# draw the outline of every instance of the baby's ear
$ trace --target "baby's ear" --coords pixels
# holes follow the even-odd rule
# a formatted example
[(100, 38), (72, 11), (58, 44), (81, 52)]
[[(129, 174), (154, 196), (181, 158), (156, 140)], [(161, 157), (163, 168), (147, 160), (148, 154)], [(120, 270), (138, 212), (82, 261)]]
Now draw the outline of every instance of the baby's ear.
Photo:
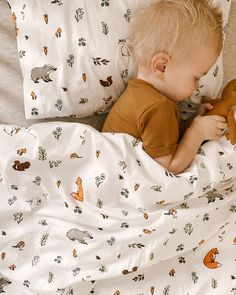
[(154, 74), (157, 79), (163, 79), (164, 77), (165, 70), (167, 65), (170, 60), (170, 56), (166, 53), (164, 52), (161, 52), (154, 54), (152, 58), (151, 57), (150, 66), (152, 74)]

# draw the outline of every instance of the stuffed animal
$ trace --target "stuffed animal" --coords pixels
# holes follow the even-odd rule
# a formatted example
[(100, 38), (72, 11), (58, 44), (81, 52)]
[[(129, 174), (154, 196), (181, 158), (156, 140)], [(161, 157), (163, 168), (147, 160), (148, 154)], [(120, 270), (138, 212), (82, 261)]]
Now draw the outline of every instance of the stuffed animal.
[[(208, 101), (210, 103), (215, 107), (211, 110), (207, 111), (206, 115), (219, 115), (225, 117), (227, 120), (229, 130), (227, 134), (226, 135), (227, 139), (230, 140), (231, 144), (235, 145), (236, 143), (236, 79), (234, 79), (227, 84), (223, 90), (222, 95), (220, 101), (219, 99)], [(207, 102), (203, 100), (202, 102)]]

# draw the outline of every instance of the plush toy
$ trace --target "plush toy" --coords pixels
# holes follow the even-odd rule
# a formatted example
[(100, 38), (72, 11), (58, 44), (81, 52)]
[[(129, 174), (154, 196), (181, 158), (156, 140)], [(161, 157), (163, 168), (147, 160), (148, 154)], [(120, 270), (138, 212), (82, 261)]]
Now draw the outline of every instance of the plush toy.
[[(234, 79), (227, 84), (223, 90), (222, 94), (221, 99), (217, 99), (212, 101), (206, 101), (212, 104), (214, 107), (213, 109), (208, 111), (205, 115), (219, 115), (225, 117), (227, 120), (229, 130), (227, 134), (226, 135), (227, 139), (230, 140), (231, 144), (236, 144), (236, 79)], [(203, 98), (202, 102), (206, 102)]]

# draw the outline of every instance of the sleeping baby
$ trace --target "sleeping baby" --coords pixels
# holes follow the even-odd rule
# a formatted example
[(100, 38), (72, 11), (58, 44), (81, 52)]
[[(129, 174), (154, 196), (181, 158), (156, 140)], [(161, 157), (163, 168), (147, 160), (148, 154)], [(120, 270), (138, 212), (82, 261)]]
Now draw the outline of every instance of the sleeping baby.
[(137, 12), (131, 32), (131, 37), (134, 57), (138, 69), (136, 78), (129, 81), (126, 89), (110, 111), (102, 129), (103, 132), (127, 133), (142, 141), (144, 150), (158, 163), (173, 173), (179, 173), (183, 171), (190, 165), (204, 140), (217, 140), (227, 129), (226, 119), (216, 115), (208, 116), (204, 114), (213, 107), (210, 103), (202, 104), (196, 114), (188, 123), (181, 137), (180, 132), (181, 120), (177, 103), (189, 97), (199, 86), (199, 79), (206, 74), (215, 63), (222, 49), (223, 38), (222, 27), (222, 17), (218, 7), (211, 6), (207, 0), (161, 0)]

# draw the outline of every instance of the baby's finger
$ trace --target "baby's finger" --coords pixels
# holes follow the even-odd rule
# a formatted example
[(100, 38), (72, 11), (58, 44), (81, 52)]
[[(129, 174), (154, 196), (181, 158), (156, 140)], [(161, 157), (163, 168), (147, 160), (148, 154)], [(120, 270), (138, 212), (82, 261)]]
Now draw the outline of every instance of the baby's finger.
[(226, 118), (223, 117), (218, 115), (215, 115), (213, 116), (216, 121), (221, 122), (226, 122)]
[(209, 103), (204, 103), (203, 105), (205, 109), (209, 110), (213, 109), (213, 105)]
[(218, 122), (218, 125), (217, 125), (219, 129), (224, 130), (226, 130), (228, 127), (227, 123)]

